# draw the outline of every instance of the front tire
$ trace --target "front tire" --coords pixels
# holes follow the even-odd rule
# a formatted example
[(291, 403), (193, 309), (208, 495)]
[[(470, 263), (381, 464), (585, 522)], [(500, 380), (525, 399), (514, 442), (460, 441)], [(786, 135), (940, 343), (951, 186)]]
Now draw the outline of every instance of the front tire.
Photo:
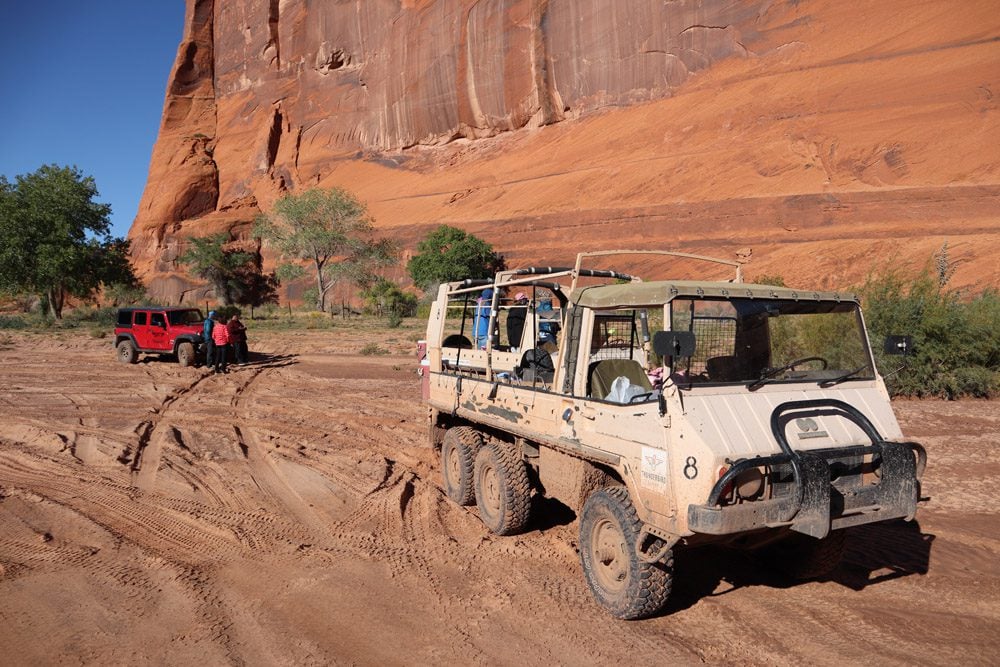
[(116, 356), (119, 362), (131, 364), (137, 363), (138, 359), (138, 352), (130, 340), (123, 340), (116, 346)]
[(641, 523), (624, 487), (607, 487), (591, 495), (584, 505), (580, 523), (580, 554), (584, 575), (596, 601), (618, 619), (630, 620), (648, 617), (661, 610), (670, 595), (672, 584), (672, 553), (668, 551), (663, 562), (648, 563), (639, 559), (634, 548), (641, 529)]
[(477, 453), (482, 445), (481, 437), (475, 429), (465, 426), (448, 428), (444, 436), (441, 448), (441, 463), (443, 484), (446, 495), (454, 502), (463, 506), (471, 505), (475, 502), (474, 475), (474, 464)]
[(194, 364), (195, 356), (195, 350), (193, 344), (190, 342), (181, 342), (177, 347), (177, 354), (178, 362), (181, 367), (188, 367)]
[(492, 532), (498, 535), (511, 535), (521, 532), (527, 524), (530, 512), (530, 485), (525, 464), (514, 447), (496, 441), (482, 447), (476, 456), (474, 473), (476, 502), (482, 522)]

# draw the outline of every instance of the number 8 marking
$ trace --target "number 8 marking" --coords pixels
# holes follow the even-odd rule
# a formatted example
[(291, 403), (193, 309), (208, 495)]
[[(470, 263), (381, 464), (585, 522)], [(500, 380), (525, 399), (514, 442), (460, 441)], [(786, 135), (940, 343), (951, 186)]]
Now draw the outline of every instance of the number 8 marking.
[(692, 480), (696, 478), (698, 474), (696, 457), (690, 456), (686, 460), (686, 464), (683, 470), (683, 474), (687, 479)]

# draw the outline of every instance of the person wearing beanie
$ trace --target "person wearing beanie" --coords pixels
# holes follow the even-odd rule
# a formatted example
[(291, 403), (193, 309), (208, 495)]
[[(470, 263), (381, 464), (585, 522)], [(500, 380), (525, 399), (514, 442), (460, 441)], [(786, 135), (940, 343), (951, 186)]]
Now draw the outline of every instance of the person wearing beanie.
[(205, 362), (206, 367), (210, 368), (213, 366), (214, 350), (214, 342), (212, 337), (213, 329), (215, 322), (216, 311), (210, 311), (203, 323), (203, 335), (206, 359)]

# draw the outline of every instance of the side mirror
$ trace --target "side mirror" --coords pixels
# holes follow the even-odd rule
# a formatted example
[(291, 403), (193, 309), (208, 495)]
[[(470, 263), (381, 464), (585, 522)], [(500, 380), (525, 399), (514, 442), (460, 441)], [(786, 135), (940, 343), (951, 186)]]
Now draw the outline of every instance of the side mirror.
[(888, 355), (897, 355), (908, 356), (913, 353), (913, 342), (911, 336), (905, 336), (891, 335), (886, 337), (884, 344), (884, 352)]
[(689, 331), (659, 331), (654, 334), (652, 341), (652, 348), (659, 356), (682, 357), (689, 357), (694, 355), (696, 339), (694, 333)]

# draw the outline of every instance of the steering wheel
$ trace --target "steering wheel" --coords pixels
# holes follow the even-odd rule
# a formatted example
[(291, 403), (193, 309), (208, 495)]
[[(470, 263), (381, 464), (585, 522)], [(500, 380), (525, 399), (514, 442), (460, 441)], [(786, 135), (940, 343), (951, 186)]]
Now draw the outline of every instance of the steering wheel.
[(646, 393), (634, 395), (629, 399), (628, 404), (640, 403), (650, 399), (655, 395), (655, 392), (646, 392)]
[(793, 370), (797, 365), (811, 361), (818, 361), (822, 363), (822, 370), (828, 369), (828, 362), (825, 358), (817, 356), (810, 356), (797, 359), (781, 367), (781, 370)]

